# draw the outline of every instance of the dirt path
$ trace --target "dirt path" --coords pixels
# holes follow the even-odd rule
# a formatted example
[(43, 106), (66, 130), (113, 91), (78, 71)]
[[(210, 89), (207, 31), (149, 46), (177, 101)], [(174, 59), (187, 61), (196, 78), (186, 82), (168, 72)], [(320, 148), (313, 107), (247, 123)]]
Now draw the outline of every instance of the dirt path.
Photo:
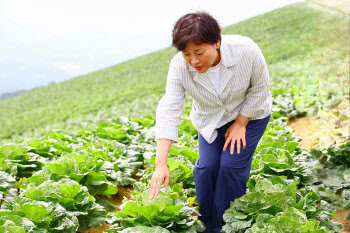
[(333, 145), (338, 144), (342, 144), (348, 141), (350, 136), (350, 112), (349, 110), (350, 102), (349, 98), (345, 98), (330, 109), (326, 111), (319, 111), (317, 116), (299, 118), (288, 122), (289, 126), (295, 130), (295, 135), (296, 135), (302, 138), (302, 140), (298, 146), (309, 149), (313, 149), (320, 150), (328, 148)]
[(349, 15), (350, 13), (350, 1), (348, 0), (310, 0), (309, 2), (309, 6), (313, 7), (313, 5), (316, 5), (320, 7), (327, 8), (334, 11), (340, 12), (340, 13)]
[(348, 221), (344, 220), (344, 219), (346, 215), (350, 210), (350, 209), (346, 209), (348, 210), (341, 211), (337, 213), (337, 214), (333, 216), (332, 221), (336, 222), (340, 222), (340, 223), (344, 224), (344, 226), (340, 233), (349, 233), (350, 231), (350, 221)]

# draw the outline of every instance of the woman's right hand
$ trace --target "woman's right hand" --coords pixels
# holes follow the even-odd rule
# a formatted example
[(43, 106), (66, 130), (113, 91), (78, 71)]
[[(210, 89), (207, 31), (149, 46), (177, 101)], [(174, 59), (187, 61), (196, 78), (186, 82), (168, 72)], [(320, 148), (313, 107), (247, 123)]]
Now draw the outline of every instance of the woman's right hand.
[(161, 185), (165, 180), (164, 185), (165, 189), (168, 189), (169, 183), (170, 173), (169, 175), (169, 170), (166, 164), (164, 165), (158, 165), (155, 170), (150, 183), (150, 199), (154, 199), (153, 198), (158, 196), (161, 186)]

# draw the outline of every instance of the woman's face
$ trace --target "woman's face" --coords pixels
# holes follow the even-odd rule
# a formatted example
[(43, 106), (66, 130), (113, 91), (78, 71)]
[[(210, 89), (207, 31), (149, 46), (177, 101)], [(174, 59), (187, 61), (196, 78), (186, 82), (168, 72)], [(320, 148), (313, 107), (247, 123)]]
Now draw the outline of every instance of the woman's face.
[(182, 52), (182, 54), (185, 60), (194, 68), (195, 68), (198, 73), (203, 73), (207, 71), (210, 67), (217, 65), (220, 61), (221, 57), (220, 58), (220, 53), (218, 49), (220, 46), (220, 42), (219, 40), (214, 44), (202, 43), (201, 45), (197, 45), (192, 42), (188, 42), (187, 46), (186, 47)]

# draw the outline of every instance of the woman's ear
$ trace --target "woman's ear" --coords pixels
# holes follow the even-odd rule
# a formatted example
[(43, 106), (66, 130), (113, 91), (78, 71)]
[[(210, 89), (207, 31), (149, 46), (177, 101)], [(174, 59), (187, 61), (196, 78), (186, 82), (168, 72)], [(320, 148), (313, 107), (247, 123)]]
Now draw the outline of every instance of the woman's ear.
[(220, 48), (220, 40), (217, 40), (216, 45), (216, 50), (219, 50)]

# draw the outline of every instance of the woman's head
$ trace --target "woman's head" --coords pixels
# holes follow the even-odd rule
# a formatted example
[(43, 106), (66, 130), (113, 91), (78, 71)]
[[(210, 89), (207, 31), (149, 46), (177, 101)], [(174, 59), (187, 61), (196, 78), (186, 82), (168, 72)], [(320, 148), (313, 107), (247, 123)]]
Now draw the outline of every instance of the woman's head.
[(177, 50), (182, 52), (184, 58), (191, 66), (195, 68), (199, 67), (201, 69), (195, 69), (200, 73), (206, 72), (210, 67), (216, 65), (220, 60), (220, 53), (219, 49), (221, 41), (221, 30), (217, 21), (209, 14), (205, 12), (197, 12), (193, 13), (190, 13), (183, 16), (176, 22), (173, 31), (173, 40), (172, 45), (177, 48)]

